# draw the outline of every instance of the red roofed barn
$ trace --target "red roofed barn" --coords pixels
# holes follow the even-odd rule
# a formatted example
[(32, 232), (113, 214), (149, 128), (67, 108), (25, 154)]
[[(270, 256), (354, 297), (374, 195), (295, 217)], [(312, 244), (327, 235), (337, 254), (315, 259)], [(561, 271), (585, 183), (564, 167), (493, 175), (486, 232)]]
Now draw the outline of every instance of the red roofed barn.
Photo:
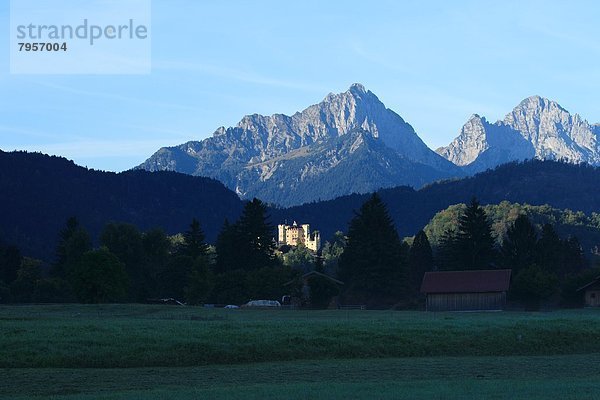
[(502, 310), (506, 303), (506, 295), (510, 284), (511, 270), (475, 270), (471, 271), (458, 271), (426, 272), (423, 279), (421, 290), (427, 296), (426, 305), (426, 311), (480, 311)]

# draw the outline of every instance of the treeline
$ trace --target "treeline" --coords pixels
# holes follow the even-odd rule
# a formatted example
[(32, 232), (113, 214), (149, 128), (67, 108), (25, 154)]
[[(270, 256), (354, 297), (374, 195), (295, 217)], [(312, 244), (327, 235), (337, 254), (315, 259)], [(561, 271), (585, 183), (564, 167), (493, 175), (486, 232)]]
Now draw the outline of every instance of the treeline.
[[(410, 245), (400, 237), (385, 204), (375, 193), (359, 208), (350, 222), (347, 234), (337, 232), (318, 255), (303, 247), (277, 250), (273, 239), (274, 231), (264, 204), (256, 199), (245, 204), (241, 217), (234, 223), (224, 222), (214, 246), (208, 245), (200, 222), (194, 218), (184, 234), (168, 237), (160, 228), (141, 232), (132, 224), (108, 223), (100, 233), (99, 246), (94, 247), (88, 233), (75, 218), (70, 218), (60, 233), (54, 263), (45, 271), (41, 262), (22, 256), (15, 246), (0, 246), (0, 302), (142, 302), (170, 298), (190, 304), (214, 303), (221, 304), (241, 304), (253, 299), (279, 299), (284, 295), (292, 295), (310, 307), (327, 307), (335, 297), (341, 304), (364, 304), (373, 308), (417, 308), (423, 299), (419, 291), (425, 271), (509, 268), (514, 272), (509, 299), (534, 309), (546, 301), (566, 306), (581, 305), (576, 289), (591, 279), (598, 272), (590, 268), (576, 237), (561, 238), (549, 223), (538, 231), (525, 214), (518, 215), (500, 238), (495, 237), (489, 217), (476, 199), (462, 209), (455, 226), (446, 230), (433, 249), (423, 229), (414, 237)], [(318, 271), (305, 282), (300, 276), (311, 271)], [(341, 281), (329, 280), (326, 275)]]
[(134, 225), (122, 223), (108, 223), (100, 234), (99, 247), (93, 248), (90, 236), (75, 218), (70, 218), (61, 232), (56, 250), (56, 259), (45, 275), (41, 262), (22, 257), (16, 247), (6, 247), (0, 266), (2, 271), (1, 302), (73, 302), (94, 303), (117, 302), (144, 302), (170, 298), (190, 304), (199, 304), (207, 302), (240, 304), (251, 299), (279, 299), (286, 290), (283, 284), (299, 274), (284, 266), (275, 255), (272, 237), (273, 227), (268, 224), (265, 206), (258, 199), (246, 204), (240, 220), (233, 225), (226, 222), (214, 248), (208, 245), (199, 221), (194, 219), (185, 233), (169, 237), (160, 228), (141, 233)]
[(441, 270), (466, 270), (502, 268), (512, 270), (512, 280), (509, 299), (521, 302), (528, 308), (538, 309), (543, 301), (551, 300), (556, 305), (574, 306), (580, 304), (580, 299), (576, 291), (577, 287), (591, 279), (598, 272), (590, 269), (578, 239), (573, 236), (561, 239), (551, 224), (544, 224), (539, 233), (526, 214), (520, 214), (508, 228), (502, 238), (494, 237), (491, 223), (483, 207), (474, 198), (458, 218), (457, 227), (445, 231), (436, 250), (435, 267)]
[[(572, 164), (554, 161), (530, 160), (529, 161), (509, 163), (464, 179), (443, 181), (426, 186), (416, 191), (408, 187), (398, 187), (377, 191), (381, 198), (387, 204), (389, 212), (401, 236), (413, 236), (431, 220), (435, 214), (455, 204), (466, 203), (474, 196), (484, 204), (499, 204), (504, 201), (515, 203), (538, 205), (548, 204), (554, 208), (577, 210), (590, 215), (600, 210), (600, 191), (595, 190), (600, 180), (600, 168), (582, 164)], [(369, 199), (370, 194), (354, 194), (327, 201), (322, 201), (284, 209), (273, 209), (272, 213), (277, 220), (294, 219), (306, 221), (318, 221), (322, 237), (329, 237), (339, 230), (346, 231), (348, 222), (353, 216), (353, 212)]]
[(552, 306), (581, 306), (583, 299), (577, 289), (599, 274), (600, 270), (591, 268), (575, 235), (561, 239), (551, 224), (546, 224), (538, 231), (525, 214), (519, 214), (499, 238), (494, 236), (491, 220), (475, 198), (462, 210), (455, 227), (446, 231), (437, 247), (432, 248), (426, 233), (421, 229), (409, 244), (399, 238), (397, 231), (384, 203), (378, 195), (374, 193), (362, 206), (351, 221), (337, 267), (328, 271), (346, 282), (340, 297), (345, 304), (366, 304), (373, 307), (415, 308), (424, 300), (419, 292), (424, 273), (428, 271), (443, 270), (512, 269), (512, 281), (509, 300), (528, 309), (537, 309), (545, 302)]

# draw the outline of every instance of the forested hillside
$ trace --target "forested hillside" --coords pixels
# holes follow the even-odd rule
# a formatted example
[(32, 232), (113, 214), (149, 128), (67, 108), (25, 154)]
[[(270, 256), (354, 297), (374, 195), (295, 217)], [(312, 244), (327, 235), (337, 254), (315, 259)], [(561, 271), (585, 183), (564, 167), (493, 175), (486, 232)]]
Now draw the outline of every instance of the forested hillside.
[[(378, 191), (381, 197), (388, 207), (390, 213), (401, 236), (412, 236), (432, 219), (436, 213), (454, 204), (467, 203), (475, 196), (482, 204), (498, 204), (505, 200), (514, 203), (534, 205), (549, 205), (554, 208), (580, 211), (589, 215), (595, 212), (600, 212), (600, 193), (597, 189), (600, 182), (600, 168), (552, 161), (533, 160), (519, 163), (510, 163), (465, 179), (446, 181), (430, 185), (418, 191), (408, 187), (400, 187)], [(274, 221), (295, 220), (310, 223), (316, 228), (321, 230), (322, 237), (329, 238), (338, 230), (346, 231), (348, 222), (352, 217), (355, 210), (368, 199), (369, 195), (349, 195), (328, 201), (312, 203), (285, 209), (276, 209), (272, 211)]]
[(52, 157), (36, 153), (15, 152), (11, 153), (0, 152), (0, 242), (17, 245), (24, 254), (52, 262), (59, 232), (69, 217), (76, 217), (95, 239), (106, 222), (114, 221), (131, 223), (143, 230), (159, 227), (170, 233), (183, 232), (194, 217), (201, 221), (209, 241), (214, 241), (225, 219), (236, 220), (242, 210), (242, 203), (238, 196), (216, 180), (168, 172), (151, 173), (144, 171), (130, 171), (118, 174), (87, 169), (76, 165), (72, 162), (60, 157)]

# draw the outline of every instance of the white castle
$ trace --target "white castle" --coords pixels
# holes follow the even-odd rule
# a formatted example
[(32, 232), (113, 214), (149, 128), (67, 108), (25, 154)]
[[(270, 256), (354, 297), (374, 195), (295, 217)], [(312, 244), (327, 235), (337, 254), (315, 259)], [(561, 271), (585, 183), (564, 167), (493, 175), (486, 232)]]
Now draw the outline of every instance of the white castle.
[(307, 248), (315, 252), (319, 250), (321, 242), (319, 231), (310, 232), (310, 224), (305, 224), (299, 225), (294, 221), (292, 225), (282, 224), (278, 224), (278, 246), (284, 245), (297, 246), (302, 243)]

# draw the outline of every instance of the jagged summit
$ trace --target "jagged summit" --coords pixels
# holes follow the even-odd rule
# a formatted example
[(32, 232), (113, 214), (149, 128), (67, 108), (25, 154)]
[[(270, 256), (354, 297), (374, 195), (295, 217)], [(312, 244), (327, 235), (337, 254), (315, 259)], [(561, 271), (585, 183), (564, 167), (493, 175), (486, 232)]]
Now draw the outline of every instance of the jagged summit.
[(367, 93), (367, 90), (362, 83), (353, 83), (348, 90), (349, 92), (354, 93)]
[[(161, 149), (139, 167), (148, 170), (171, 170), (219, 179), (243, 197), (261, 196), (265, 201), (275, 201), (283, 205), (298, 204), (299, 198), (306, 202), (320, 197), (307, 198), (298, 194), (308, 183), (317, 181), (329, 198), (358, 191), (367, 191), (398, 184), (421, 185), (429, 181), (446, 177), (460, 176), (462, 171), (427, 147), (408, 123), (382, 103), (376, 95), (356, 82), (345, 92), (327, 95), (322, 101), (292, 115), (276, 114), (269, 116), (255, 114), (244, 116), (235, 127), (219, 128), (207, 139)], [(355, 132), (374, 138), (379, 144), (369, 147), (377, 151), (342, 151), (345, 136)], [(368, 158), (378, 167), (377, 172), (371, 171), (373, 176), (365, 176), (368, 169), (357, 165), (359, 155), (361, 164), (369, 163)], [(382, 170), (397, 168), (401, 163), (403, 174)], [(382, 162), (376, 152), (383, 153), (388, 162)], [(403, 159), (402, 163), (389, 160), (396, 157)], [(323, 176), (330, 176), (331, 182), (322, 181)], [(336, 189), (333, 193), (325, 185), (333, 185)], [(323, 156), (322, 149), (328, 149), (329, 155)], [(355, 141), (364, 142), (364, 138), (357, 137)], [(378, 180), (378, 176), (392, 177)], [(406, 167), (406, 163), (411, 163), (411, 168)], [(355, 182), (362, 182), (359, 188)]]
[(568, 112), (560, 104), (555, 101), (549, 99), (538, 95), (534, 95), (526, 98), (521, 101), (513, 110), (527, 109), (531, 110), (532, 109), (539, 111), (547, 110), (552, 109), (558, 109), (564, 112)]
[(435, 150), (441, 155), (456, 164), (465, 167), (471, 172), (478, 172), (506, 162), (531, 158), (568, 160), (577, 163), (584, 162), (596, 165), (600, 164), (599, 129), (591, 125), (577, 114), (571, 114), (556, 102), (537, 95), (524, 99), (501, 121), (491, 124), (482, 119), (472, 117), (463, 127), (458, 137), (448, 146)]

